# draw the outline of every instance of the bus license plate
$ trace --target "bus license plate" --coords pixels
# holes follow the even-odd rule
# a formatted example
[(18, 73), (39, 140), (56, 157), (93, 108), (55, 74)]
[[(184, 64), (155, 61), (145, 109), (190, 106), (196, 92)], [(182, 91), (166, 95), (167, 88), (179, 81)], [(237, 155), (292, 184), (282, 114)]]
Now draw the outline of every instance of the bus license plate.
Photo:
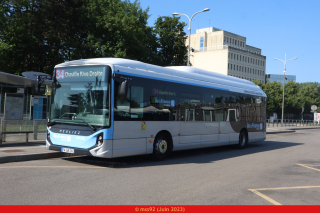
[(70, 153), (74, 153), (74, 149), (66, 148), (61, 148), (61, 152)]

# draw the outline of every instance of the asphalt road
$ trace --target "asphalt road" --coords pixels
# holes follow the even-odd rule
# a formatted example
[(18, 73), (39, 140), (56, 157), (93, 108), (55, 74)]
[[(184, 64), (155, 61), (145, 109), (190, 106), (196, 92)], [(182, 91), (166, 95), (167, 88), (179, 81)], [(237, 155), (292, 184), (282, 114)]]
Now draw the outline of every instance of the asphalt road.
[(84, 205), (88, 204), (113, 205), (123, 204), (136, 205), (192, 205), (272, 205), (276, 204), (291, 205), (320, 204), (320, 130), (302, 130), (294, 133), (287, 133), (268, 135), (266, 141), (248, 145), (247, 149), (239, 150), (232, 146), (228, 146), (176, 152), (168, 159), (160, 162), (154, 162), (146, 156), (140, 156), (112, 159), (103, 159), (88, 157), (74, 157), (0, 164), (0, 204), (73, 204)]

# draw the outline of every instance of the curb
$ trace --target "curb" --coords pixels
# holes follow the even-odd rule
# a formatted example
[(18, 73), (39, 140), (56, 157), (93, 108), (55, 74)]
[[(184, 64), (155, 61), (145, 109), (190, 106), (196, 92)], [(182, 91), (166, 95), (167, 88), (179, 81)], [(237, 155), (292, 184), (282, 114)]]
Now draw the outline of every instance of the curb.
[(24, 161), (36, 160), (43, 159), (55, 158), (66, 157), (72, 156), (72, 154), (67, 153), (53, 152), (51, 153), (40, 153), (24, 155), (20, 155), (10, 156), (0, 157), (0, 164), (3, 163), (17, 162)]
[(297, 130), (310, 129), (320, 129), (320, 127), (306, 127), (304, 128), (292, 128), (289, 130)]
[(272, 134), (285, 133), (291, 133), (296, 131), (294, 130), (286, 130), (284, 131), (270, 132), (266, 132), (266, 134)]

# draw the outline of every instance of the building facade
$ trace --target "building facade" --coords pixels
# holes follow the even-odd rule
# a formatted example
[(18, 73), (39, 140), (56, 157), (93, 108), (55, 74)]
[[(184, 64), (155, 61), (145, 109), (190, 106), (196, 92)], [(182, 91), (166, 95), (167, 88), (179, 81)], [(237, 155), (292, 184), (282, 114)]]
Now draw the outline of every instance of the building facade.
[[(280, 82), (283, 87), (284, 75), (280, 74), (266, 74), (265, 77), (265, 83), (270, 82), (275, 82), (273, 81)], [(287, 82), (292, 81), (296, 82), (296, 75), (285, 75), (286, 78), (285, 83), (289, 83)]]
[[(261, 49), (252, 46), (246, 45), (246, 37), (241, 36), (222, 30), (212, 27), (208, 27), (210, 28), (198, 29), (195, 34), (191, 34), (190, 45), (193, 50), (190, 57), (190, 62), (192, 66), (211, 71), (244, 79), (252, 81), (257, 80), (265, 84), (266, 56), (261, 55)], [(186, 42), (188, 46), (188, 38)]]

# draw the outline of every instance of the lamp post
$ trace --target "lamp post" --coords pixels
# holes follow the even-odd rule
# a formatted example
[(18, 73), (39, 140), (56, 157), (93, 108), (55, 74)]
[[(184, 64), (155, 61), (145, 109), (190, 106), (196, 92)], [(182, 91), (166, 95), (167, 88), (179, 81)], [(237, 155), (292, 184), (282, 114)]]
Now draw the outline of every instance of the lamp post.
[(299, 58), (296, 57), (288, 60), (286, 60), (286, 53), (285, 55), (285, 59), (284, 61), (280, 59), (275, 58), (274, 60), (278, 60), (283, 62), (284, 64), (284, 72), (283, 70), (284, 76), (283, 90), (283, 94), (282, 109), (282, 114), (281, 125), (283, 128), (283, 124), (284, 110), (284, 101), (285, 85), (285, 77), (286, 67), (286, 63), (291, 60), (295, 60)]
[(204, 10), (196, 12), (190, 19), (189, 16), (185, 14), (181, 14), (174, 12), (173, 14), (174, 16), (179, 15), (183, 15), (187, 16), (187, 17), (189, 20), (189, 29), (188, 27), (189, 33), (189, 39), (188, 54), (188, 65), (186, 66), (190, 66), (190, 44), (191, 28), (191, 23), (192, 19), (195, 15), (199, 13), (208, 11), (210, 10), (209, 8), (205, 8)]

